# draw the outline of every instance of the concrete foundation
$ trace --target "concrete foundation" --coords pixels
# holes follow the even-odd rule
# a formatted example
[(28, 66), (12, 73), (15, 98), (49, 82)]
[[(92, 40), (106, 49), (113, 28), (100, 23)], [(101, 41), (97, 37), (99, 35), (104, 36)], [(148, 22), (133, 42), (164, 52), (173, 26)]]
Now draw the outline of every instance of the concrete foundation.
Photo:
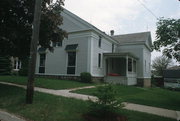
[(137, 84), (138, 86), (147, 87), (151, 87), (151, 78), (138, 78), (137, 80)]

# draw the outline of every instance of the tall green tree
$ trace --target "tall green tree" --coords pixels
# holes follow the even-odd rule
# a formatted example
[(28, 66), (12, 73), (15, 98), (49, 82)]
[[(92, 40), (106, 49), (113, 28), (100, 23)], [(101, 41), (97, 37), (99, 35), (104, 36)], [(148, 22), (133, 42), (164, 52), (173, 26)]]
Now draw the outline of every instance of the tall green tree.
[[(18, 57), (22, 58), (27, 57), (29, 56), (30, 44), (31, 39), (32, 35), (32, 25), (33, 21), (34, 11), (35, 0), (2, 0), (0, 6), (0, 54), (5, 56), (6, 55)], [(61, 15), (60, 14), (63, 9), (61, 5), (65, 5), (63, 0), (56, 0), (56, 2), (54, 3), (50, 3), (48, 6), (49, 0), (43, 0), (41, 9), (42, 15), (41, 14), (40, 34), (40, 38), (38, 44), (45, 48), (47, 48), (52, 51), (53, 47), (49, 44), (52, 40), (53, 42), (62, 41), (66, 36), (67, 38), (67, 34), (63, 29), (59, 28), (63, 21), (63, 19)]]
[(175, 58), (179, 63), (180, 61), (180, 19), (168, 19), (160, 18), (158, 22), (157, 22), (156, 39), (153, 44), (154, 44), (154, 49), (156, 50), (160, 50), (162, 46), (164, 48), (163, 51), (163, 55), (167, 56), (169, 58)]
[[(20, 57), (18, 58), (23, 59), (29, 57), (30, 57), (29, 72), (28, 77), (27, 90), (26, 99), (26, 103), (31, 104), (33, 101), (34, 84), (35, 62), (37, 49), (37, 44), (44, 48), (48, 48), (51, 51), (53, 51), (53, 48), (50, 43), (52, 42), (56, 42), (61, 41), (66, 37), (67, 37), (67, 33), (59, 27), (62, 23), (63, 19), (61, 15), (60, 15), (62, 10), (63, 10), (61, 6), (65, 4), (63, 0), (56, 0), (56, 2), (55, 3), (51, 3), (52, 0), (43, 0), (41, 5), (41, 0), (36, 0), (36, 9), (35, 8), (35, 0), (2, 0), (0, 6), (0, 45), (1, 49), (0, 50), (0, 54), (3, 56), (10, 55), (8, 56)], [(35, 38), (34, 41), (31, 42), (31, 38)], [(33, 12), (38, 8), (38, 12)], [(33, 35), (32, 37), (32, 30), (36, 30), (34, 31), (33, 32), (34, 37)], [(37, 6), (37, 2), (40, 5), (42, 6)], [(40, 16), (37, 14), (41, 15), (41, 19), (39, 21)], [(30, 42), (31, 44), (31, 52), (30, 51)], [(34, 18), (34, 14), (36, 15)], [(40, 30), (39, 28), (40, 25)]]

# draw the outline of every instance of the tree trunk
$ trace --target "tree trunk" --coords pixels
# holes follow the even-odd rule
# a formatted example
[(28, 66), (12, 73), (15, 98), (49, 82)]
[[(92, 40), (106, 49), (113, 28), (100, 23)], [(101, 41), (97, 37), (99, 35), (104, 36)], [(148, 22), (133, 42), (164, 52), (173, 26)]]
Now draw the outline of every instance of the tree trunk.
[(33, 27), (32, 38), (31, 43), (30, 54), (29, 67), (28, 78), (26, 97), (26, 103), (28, 104), (32, 104), (33, 102), (34, 87), (35, 75), (36, 60), (37, 50), (37, 45), (39, 37), (39, 29), (40, 25), (41, 9), (41, 0), (36, 0), (35, 3), (35, 9), (34, 16)]

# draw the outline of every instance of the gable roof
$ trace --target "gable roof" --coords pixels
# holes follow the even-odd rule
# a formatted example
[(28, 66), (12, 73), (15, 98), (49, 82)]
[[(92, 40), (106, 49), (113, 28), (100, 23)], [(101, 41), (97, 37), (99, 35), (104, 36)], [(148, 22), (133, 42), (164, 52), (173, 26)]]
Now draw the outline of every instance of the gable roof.
[(116, 35), (112, 37), (117, 40), (121, 43), (128, 43), (141, 42), (145, 42), (150, 35), (150, 32), (143, 32), (139, 33), (132, 33), (130, 34)]
[[(107, 38), (107, 39), (112, 41), (113, 42), (118, 44), (118, 41), (113, 38), (105, 33), (105, 32), (102, 31), (93, 25), (84, 20), (78, 16), (64, 8), (63, 9), (62, 13), (67, 15), (71, 17), (82, 24), (87, 27), (86, 32), (88, 30), (92, 30), (99, 34), (105, 38)], [(72, 31), (71, 33), (73, 33)]]
[(132, 33), (130, 34), (116, 35), (112, 37), (119, 42), (119, 43), (123, 45), (126, 44), (145, 44), (148, 48), (148, 49), (152, 50), (152, 43), (151, 36), (150, 32), (142, 32), (138, 33)]

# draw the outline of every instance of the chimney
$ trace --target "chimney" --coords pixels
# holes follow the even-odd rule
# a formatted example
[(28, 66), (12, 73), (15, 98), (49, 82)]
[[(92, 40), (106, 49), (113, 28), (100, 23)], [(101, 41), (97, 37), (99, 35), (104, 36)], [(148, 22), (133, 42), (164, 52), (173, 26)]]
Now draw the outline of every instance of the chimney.
[(114, 34), (114, 30), (111, 30), (110, 33), (112, 37)]

